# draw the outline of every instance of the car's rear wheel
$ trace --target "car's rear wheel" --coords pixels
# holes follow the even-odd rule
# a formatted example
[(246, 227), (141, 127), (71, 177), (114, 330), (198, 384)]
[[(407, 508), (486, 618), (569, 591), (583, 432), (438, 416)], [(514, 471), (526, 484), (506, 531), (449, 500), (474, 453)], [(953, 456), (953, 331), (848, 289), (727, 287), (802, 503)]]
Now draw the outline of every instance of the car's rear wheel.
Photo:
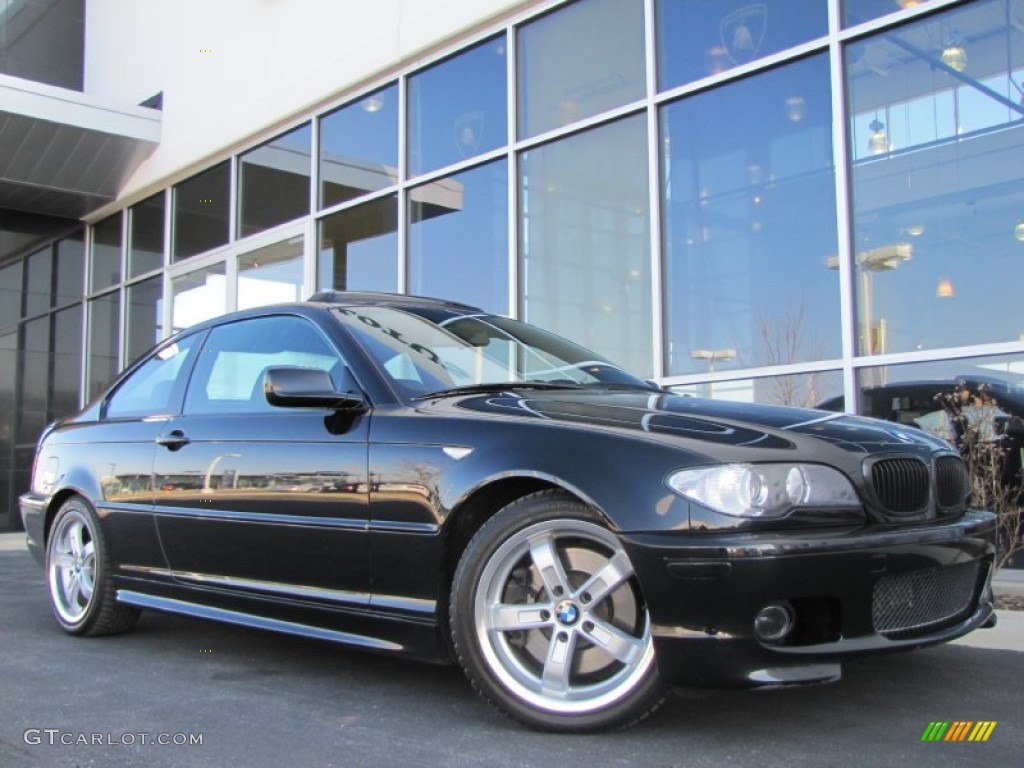
[(75, 496), (65, 501), (58, 511), (51, 527), (46, 550), (46, 566), (51, 606), (60, 625), (69, 633), (83, 635), (99, 635), (123, 632), (133, 627), (140, 615), (137, 609), (118, 604), (109, 573), (109, 562), (105, 543), (95, 513), (83, 498)]
[(532, 726), (549, 730), (588, 731), (626, 726), (648, 715), (664, 700), (668, 690), (657, 676), (649, 616), (632, 565), (618, 538), (589, 507), (562, 493), (547, 491), (528, 496), (501, 510), (477, 532), (462, 556), (453, 583), (450, 610), (451, 630), (457, 657), (480, 694), (505, 713)]

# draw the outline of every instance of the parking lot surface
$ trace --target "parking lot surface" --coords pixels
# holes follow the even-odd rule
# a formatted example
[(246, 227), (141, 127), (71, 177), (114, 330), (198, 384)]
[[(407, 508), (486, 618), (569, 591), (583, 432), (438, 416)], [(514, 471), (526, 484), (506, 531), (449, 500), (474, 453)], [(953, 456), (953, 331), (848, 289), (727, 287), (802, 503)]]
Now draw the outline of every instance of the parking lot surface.
[[(21, 547), (0, 547), (0, 766), (396, 766), (697, 766), (746, 765), (769, 766), (1019, 765), (1024, 742), (1024, 645), (1019, 642), (1022, 614), (1005, 614), (1002, 628), (980, 632), (989, 648), (955, 644), (912, 653), (868, 658), (846, 666), (843, 680), (832, 685), (771, 691), (681, 691), (657, 715), (629, 731), (608, 735), (564, 736), (530, 732), (506, 720), (478, 699), (459, 670), (366, 653), (318, 642), (153, 613), (144, 614), (135, 633), (108, 638), (80, 639), (64, 635), (47, 605), (42, 571)], [(921, 742), (930, 721), (996, 721), (986, 743)]]

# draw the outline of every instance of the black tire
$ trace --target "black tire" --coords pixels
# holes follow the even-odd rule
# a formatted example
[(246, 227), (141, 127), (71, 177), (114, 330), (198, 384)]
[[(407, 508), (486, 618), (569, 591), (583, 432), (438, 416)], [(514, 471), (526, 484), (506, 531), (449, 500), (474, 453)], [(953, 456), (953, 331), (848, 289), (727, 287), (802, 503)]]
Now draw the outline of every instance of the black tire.
[(135, 626), (140, 613), (138, 609), (118, 603), (110, 575), (111, 568), (103, 535), (94, 511), (82, 497), (74, 496), (66, 500), (59, 509), (51, 526), (46, 548), (46, 573), (50, 603), (57, 621), (65, 631), (73, 635), (96, 636), (124, 632)]
[(652, 713), (666, 698), (670, 689), (658, 678), (648, 612), (624, 547), (592, 508), (560, 491), (544, 491), (524, 497), (502, 509), (475, 534), (460, 559), (450, 594), (449, 624), (457, 659), (478, 692), (507, 716), (537, 729), (565, 732), (589, 732), (630, 726)]

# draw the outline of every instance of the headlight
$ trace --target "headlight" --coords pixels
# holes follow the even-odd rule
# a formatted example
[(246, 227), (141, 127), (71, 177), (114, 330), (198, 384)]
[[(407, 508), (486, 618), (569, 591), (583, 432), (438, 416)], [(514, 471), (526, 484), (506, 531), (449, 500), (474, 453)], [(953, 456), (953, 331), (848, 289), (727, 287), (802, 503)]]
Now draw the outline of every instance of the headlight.
[(838, 471), (826, 466), (811, 464), (730, 464), (719, 466), (680, 470), (668, 477), (668, 486), (680, 495), (722, 513), (739, 517), (778, 518), (799, 507), (825, 508), (829, 507), (844, 508), (859, 506), (859, 499), (849, 480)]

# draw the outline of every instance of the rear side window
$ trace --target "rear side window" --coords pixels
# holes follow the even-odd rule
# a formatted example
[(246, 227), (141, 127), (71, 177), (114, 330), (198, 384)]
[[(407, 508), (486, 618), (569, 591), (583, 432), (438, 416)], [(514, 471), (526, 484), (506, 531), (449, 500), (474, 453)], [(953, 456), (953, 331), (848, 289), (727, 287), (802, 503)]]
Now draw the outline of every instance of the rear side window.
[(106, 411), (106, 418), (142, 417), (171, 413), (173, 397), (184, 383), (183, 378), (187, 373), (199, 336), (193, 335), (159, 349), (126, 380), (118, 388), (108, 400)]
[(343, 374), (343, 365), (338, 355), (318, 330), (308, 320), (291, 316), (272, 316), (240, 321), (214, 328), (207, 338), (190, 383), (184, 410), (185, 414), (201, 414), (267, 412), (276, 410), (266, 401), (263, 391), (263, 378), (266, 369), (284, 366), (314, 368), (328, 372), (337, 388)]

